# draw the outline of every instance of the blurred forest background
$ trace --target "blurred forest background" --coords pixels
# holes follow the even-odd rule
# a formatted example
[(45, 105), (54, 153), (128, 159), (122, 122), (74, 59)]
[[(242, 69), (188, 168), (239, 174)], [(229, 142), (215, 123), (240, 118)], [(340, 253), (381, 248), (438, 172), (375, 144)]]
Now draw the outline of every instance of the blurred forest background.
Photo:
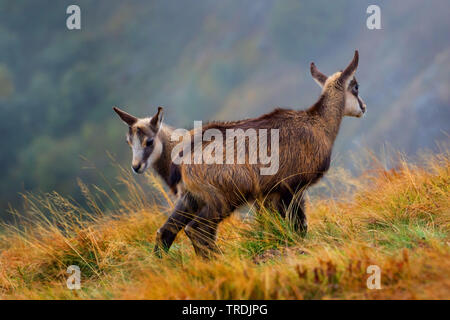
[[(360, 63), (357, 74), (361, 94), (369, 109), (364, 119), (345, 118), (333, 157), (350, 167), (349, 152), (370, 148), (381, 154), (386, 146), (412, 155), (422, 148), (437, 149), (436, 141), (448, 140), (450, 129), (450, 48), (448, 39), (450, 31), (450, 6), (447, 0), (369, 1), (232, 0), (170, 1), (88, 1), (0, 0), (0, 137), (1, 141), (0, 220), (6, 217), (8, 205), (19, 205), (19, 191), (48, 192), (53, 190), (78, 200), (81, 196), (76, 178), (99, 185), (105, 184), (102, 175), (113, 182), (116, 171), (107, 154), (108, 150), (120, 164), (129, 167), (131, 152), (125, 142), (126, 129), (111, 109), (114, 104), (139, 116), (153, 115), (158, 105), (165, 106), (165, 122), (176, 127), (191, 127), (194, 120), (228, 120), (260, 115), (276, 107), (306, 108), (316, 100), (321, 91), (309, 75), (309, 63), (314, 60), (322, 72), (329, 74), (347, 66), (355, 49), (360, 49)], [(81, 30), (66, 29), (66, 7), (75, 3), (81, 7)], [(382, 30), (368, 30), (366, 9), (370, 3), (381, 6)]]

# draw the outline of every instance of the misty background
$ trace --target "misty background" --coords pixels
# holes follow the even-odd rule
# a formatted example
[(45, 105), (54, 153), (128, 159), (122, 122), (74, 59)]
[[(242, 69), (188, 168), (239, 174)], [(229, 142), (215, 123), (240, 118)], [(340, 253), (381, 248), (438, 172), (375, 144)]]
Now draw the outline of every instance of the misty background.
[[(263, 114), (278, 106), (299, 109), (308, 108), (318, 97), (321, 91), (309, 74), (309, 62), (314, 61), (320, 70), (329, 75), (345, 67), (350, 61), (356, 48), (360, 53), (360, 63), (356, 76), (360, 84), (360, 94), (367, 104), (368, 111), (364, 119), (345, 118), (336, 142), (332, 159), (338, 159), (346, 166), (351, 166), (350, 153), (369, 148), (381, 156), (387, 146), (412, 156), (422, 149), (437, 150), (436, 142), (450, 139), (450, 90), (449, 2), (444, 0), (372, 1), (229, 0), (173, 1), (27, 1), (0, 0), (0, 137), (1, 141), (0, 220), (6, 217), (8, 205), (20, 206), (19, 192), (57, 192), (77, 200), (82, 196), (77, 183), (77, 177), (89, 184), (104, 185), (105, 178), (113, 182), (116, 172), (107, 151), (122, 165), (129, 167), (131, 152), (125, 141), (126, 128), (110, 107), (117, 106), (139, 116), (152, 116), (159, 105), (165, 106), (165, 122), (176, 127), (192, 127), (194, 120), (231, 120)], [(81, 7), (81, 30), (68, 30), (66, 9), (72, 3)], [(381, 7), (381, 30), (368, 30), (366, 9), (372, 3)]]

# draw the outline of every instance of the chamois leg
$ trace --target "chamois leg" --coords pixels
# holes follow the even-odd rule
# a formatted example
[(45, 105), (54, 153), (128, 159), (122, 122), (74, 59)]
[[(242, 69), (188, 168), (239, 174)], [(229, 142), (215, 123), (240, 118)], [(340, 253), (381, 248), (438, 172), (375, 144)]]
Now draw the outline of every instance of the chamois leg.
[(190, 239), (197, 255), (207, 259), (211, 258), (215, 254), (219, 253), (220, 251), (215, 241), (216, 241), (217, 231), (218, 225), (223, 219), (218, 215), (214, 217), (212, 210), (205, 205), (200, 211), (198, 215), (185, 227), (185, 233)]
[(172, 213), (168, 219), (162, 227), (158, 229), (156, 237), (156, 243), (154, 248), (154, 252), (156, 256), (161, 257), (161, 248), (167, 252), (175, 239), (179, 231), (187, 225), (192, 219), (198, 209), (198, 205), (196, 201), (189, 194), (185, 194), (176, 202), (175, 207)]
[(295, 229), (303, 236), (305, 236), (307, 232), (308, 225), (307, 224), (307, 218), (305, 212), (305, 202), (303, 198), (303, 197), (298, 199), (294, 199), (291, 203), (291, 208), (289, 217), (291, 222), (293, 223)]
[(287, 192), (282, 194), (280, 200), (278, 204), (278, 209), (280, 213), (283, 217), (287, 217), (292, 224), (295, 230), (296, 230), (303, 236), (305, 236), (307, 232), (307, 219), (305, 213), (305, 203), (303, 193), (298, 193), (294, 194)]

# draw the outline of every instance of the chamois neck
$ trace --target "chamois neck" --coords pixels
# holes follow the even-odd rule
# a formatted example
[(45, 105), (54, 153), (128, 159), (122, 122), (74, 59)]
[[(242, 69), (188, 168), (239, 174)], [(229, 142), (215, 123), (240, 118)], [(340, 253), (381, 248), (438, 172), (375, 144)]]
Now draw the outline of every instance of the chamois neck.
[(153, 163), (153, 167), (155, 171), (159, 174), (166, 183), (169, 183), (170, 174), (171, 158), (171, 153), (175, 143), (171, 141), (171, 134), (173, 130), (172, 128), (163, 124), (160, 129), (158, 133), (158, 137), (162, 144), (162, 152), (160, 157)]
[(317, 102), (306, 111), (312, 116), (319, 119), (323, 124), (323, 128), (328, 137), (333, 141), (337, 136), (344, 113), (345, 101), (345, 96), (343, 92), (335, 91), (330, 92), (323, 92)]

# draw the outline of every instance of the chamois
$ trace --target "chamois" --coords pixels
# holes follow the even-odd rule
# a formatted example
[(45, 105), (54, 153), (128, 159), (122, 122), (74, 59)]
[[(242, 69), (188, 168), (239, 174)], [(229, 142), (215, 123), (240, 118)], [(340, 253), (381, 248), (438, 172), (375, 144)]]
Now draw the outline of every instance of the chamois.
[(163, 108), (159, 106), (155, 115), (150, 118), (138, 118), (114, 106), (113, 109), (128, 126), (128, 131), (126, 139), (132, 150), (133, 156), (131, 169), (136, 173), (142, 173), (151, 166), (166, 183), (175, 194), (177, 193), (176, 184), (169, 180), (174, 176), (170, 174), (171, 162), (171, 152), (176, 142), (171, 141), (171, 136), (173, 129), (163, 123)]
[(182, 196), (178, 199), (172, 214), (163, 226), (157, 231), (155, 253), (160, 257), (162, 247), (167, 252), (179, 231), (183, 228), (190, 239), (197, 254), (204, 257), (210, 257), (211, 253), (219, 252), (215, 242), (218, 224), (240, 206), (250, 201), (268, 196), (277, 196), (280, 214), (286, 215), (300, 232), (305, 233), (307, 229), (307, 222), (304, 208), (303, 193), (307, 187), (317, 182), (329, 168), (332, 150), (343, 116), (361, 117), (366, 111), (366, 105), (358, 95), (358, 83), (354, 77), (359, 59), (358, 51), (355, 51), (354, 58), (344, 71), (337, 72), (328, 78), (311, 63), (311, 73), (313, 78), (322, 88), (322, 92), (316, 103), (306, 110), (298, 111), (278, 108), (271, 112), (256, 118), (224, 123), (216, 122), (203, 126), (203, 132), (208, 129), (216, 129), (223, 133), (228, 129), (279, 129), (279, 169), (274, 175), (260, 175), (260, 169), (265, 165), (248, 163), (249, 155), (246, 153), (246, 164), (200, 164), (182, 163), (178, 165), (172, 164), (172, 172), (181, 186)]

